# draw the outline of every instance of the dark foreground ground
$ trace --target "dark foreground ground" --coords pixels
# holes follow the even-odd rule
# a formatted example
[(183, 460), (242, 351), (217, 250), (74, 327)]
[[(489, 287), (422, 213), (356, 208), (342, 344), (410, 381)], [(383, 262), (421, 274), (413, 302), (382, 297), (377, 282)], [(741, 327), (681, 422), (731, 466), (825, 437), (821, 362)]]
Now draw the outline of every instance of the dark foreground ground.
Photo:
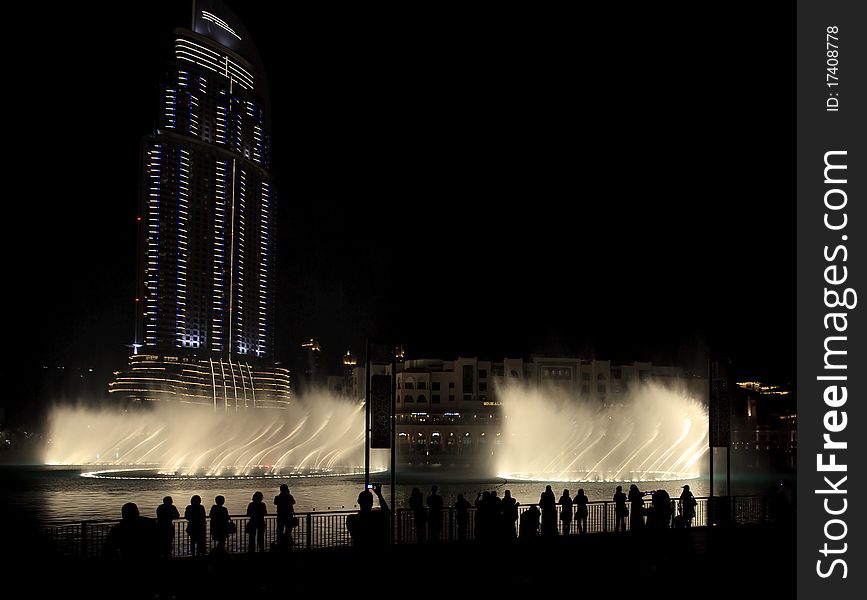
[(715, 597), (748, 598), (793, 597), (795, 590), (795, 529), (781, 526), (742, 526), (723, 529), (667, 530), (660, 535), (602, 534), (485, 545), (474, 543), (463, 544), (386, 547), (377, 551), (359, 551), (352, 548), (176, 559), (170, 561), (131, 565), (99, 560), (79, 561), (60, 558), (36, 540), (15, 549), (6, 543), (3, 571), (4, 588), (21, 590), (28, 597), (43, 597), (47, 592), (55, 597), (113, 598), (231, 598), (288, 597), (301, 593), (327, 598), (333, 593), (371, 597), (464, 597), (471, 593), (493, 598), (533, 598), (541, 594), (553, 600), (552, 593), (567, 593), (570, 598), (587, 597), (596, 600), (626, 596), (636, 599), (675, 597)]

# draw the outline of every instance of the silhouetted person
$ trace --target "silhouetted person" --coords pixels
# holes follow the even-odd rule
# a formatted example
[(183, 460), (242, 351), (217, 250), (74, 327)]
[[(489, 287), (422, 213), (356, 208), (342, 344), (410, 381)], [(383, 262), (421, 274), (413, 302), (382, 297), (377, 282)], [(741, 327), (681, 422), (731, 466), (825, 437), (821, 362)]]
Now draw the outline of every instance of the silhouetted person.
[(160, 552), (161, 556), (168, 558), (172, 556), (172, 551), (174, 535), (174, 526), (173, 521), (181, 518), (178, 509), (173, 504), (173, 499), (170, 495), (163, 498), (163, 504), (157, 507), (156, 512), (157, 522), (160, 538)]
[(561, 507), (560, 512), (560, 519), (562, 527), (562, 535), (569, 535), (573, 518), (573, 502), (568, 489), (564, 489), (563, 493), (558, 501)]
[(125, 561), (133, 562), (148, 561), (159, 556), (161, 548), (161, 536), (156, 521), (140, 516), (137, 504), (129, 502), (123, 505), (121, 511), (122, 520), (111, 528), (106, 538), (104, 549), (105, 555), (110, 558), (119, 558)]
[(379, 500), (379, 510), (373, 510), (373, 494), (366, 489), (359, 493), (358, 500), (359, 509), (358, 513), (347, 517), (346, 524), (352, 538), (353, 545), (357, 547), (370, 547), (383, 546), (389, 544), (389, 521), (390, 513), (389, 508), (381, 492), (381, 484), (375, 483), (373, 489)]
[(541, 513), (540, 512), (536, 505), (531, 505), (528, 509), (521, 514), (519, 526), (519, 539), (532, 539), (536, 537), (539, 530)]
[(626, 503), (627, 499), (626, 495), (622, 490), (622, 486), (617, 486), (613, 497), (615, 518), (615, 532), (620, 531), (626, 532), (626, 519), (629, 515), (629, 511)]
[(431, 488), (431, 493), (427, 499), (427, 504), (429, 511), (428, 517), (430, 525), (431, 542), (439, 542), (442, 528), (443, 514), (443, 498), (438, 493), (438, 486), (434, 485)]
[(259, 490), (252, 495), (252, 500), (248, 505), (246, 515), (249, 519), (247, 524), (248, 546), (248, 553), (254, 553), (257, 549), (261, 552), (265, 552), (265, 518), (267, 514), (267, 508), (263, 501), (264, 496)]
[(490, 491), (486, 490), (485, 491), (479, 490), (476, 500), (474, 502), (476, 508), (475, 523), (475, 539), (481, 541), (489, 541), (493, 536), (493, 531), (496, 526), (496, 514), (494, 514), (494, 509)]
[(588, 498), (585, 494), (583, 488), (579, 488), (573, 502), (576, 508), (575, 515), (577, 522), (578, 533), (583, 534), (587, 533), (588, 502)]
[(494, 514), (500, 515), (502, 511), (502, 499), (498, 497), (498, 492), (495, 490), (490, 490), (490, 498), (491, 504)]
[(184, 518), (188, 521), (186, 530), (190, 540), (190, 555), (204, 555), (206, 548), (206, 515), (204, 507), (201, 503), (201, 498), (198, 494), (191, 497), (190, 504), (185, 508)]
[(688, 485), (684, 485), (682, 488), (682, 492), (679, 498), (679, 510), (680, 514), (683, 518), (683, 527), (691, 527), (692, 520), (695, 518), (697, 502)]
[(628, 498), (630, 505), (631, 516), (630, 517), (630, 531), (637, 531), (643, 527), (644, 523), (644, 502), (643, 497), (644, 495), (635, 484), (631, 484), (629, 489)]
[(229, 518), (228, 509), (224, 506), (225, 500), (224, 496), (219, 495), (214, 498), (215, 503), (210, 509), (209, 513), (211, 538), (216, 542), (216, 548), (223, 550), (225, 546), (225, 542), (229, 534), (228, 528)]
[(666, 529), (670, 528), (672, 514), (670, 497), (666, 490), (662, 489), (655, 491), (652, 495), (652, 510), (649, 515), (647, 521), (647, 527), (656, 530)]
[(416, 543), (424, 543), (426, 536), (426, 512), (424, 504), (424, 498), (422, 493), (418, 487), (412, 489), (408, 502), (409, 506), (412, 513), (416, 539)]
[(454, 506), (456, 515), (457, 525), (457, 539), (460, 541), (466, 541), (467, 537), (469, 520), (469, 513), (470, 503), (466, 500), (462, 494), (458, 494), (456, 502)]
[(774, 524), (783, 525), (790, 524), (795, 514), (792, 494), (790, 489), (785, 482), (780, 482), (769, 495), (768, 500), (768, 514), (770, 522)]
[(552, 490), (550, 485), (547, 485), (544, 492), (540, 496), (539, 506), (541, 510), (542, 524), (542, 535), (558, 535), (556, 503), (556, 497)]
[(513, 540), (516, 535), (516, 522), (518, 519), (518, 503), (511, 495), (510, 490), (505, 490), (501, 505), (501, 519), (503, 535), (508, 539)]
[(288, 484), (281, 484), (279, 493), (274, 499), (274, 503), (277, 508), (277, 540), (278, 544), (287, 544), (291, 542), (291, 532), (294, 514), (295, 498), (290, 494)]

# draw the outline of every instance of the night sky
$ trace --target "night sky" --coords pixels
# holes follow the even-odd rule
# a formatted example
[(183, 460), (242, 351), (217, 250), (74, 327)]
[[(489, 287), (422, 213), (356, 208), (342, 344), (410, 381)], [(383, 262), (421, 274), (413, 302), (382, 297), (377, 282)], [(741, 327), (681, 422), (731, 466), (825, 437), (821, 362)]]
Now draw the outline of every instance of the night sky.
[[(565, 353), (618, 361), (651, 360), (694, 368), (711, 352), (732, 357), (740, 374), (782, 382), (793, 380), (795, 363), (794, 10), (788, 21), (777, 12), (680, 12), (654, 5), (631, 13), (619, 5), (602, 14), (520, 14), (500, 8), (448, 14), (445, 9), (393, 13), (278, 10), (269, 2), (230, 2), (256, 42), (266, 64), (272, 92), (274, 167), (280, 190), (278, 358), (294, 366), (302, 340), (317, 334), (325, 350), (324, 363), (335, 368), (344, 349), (362, 352), (365, 335), (401, 341), (409, 357), (512, 356)], [(34, 36), (30, 49), (7, 42), (6, 114), (14, 158), (6, 173), (26, 185), (6, 185), (4, 252), (13, 279), (3, 287), (15, 302), (5, 346), (4, 381), (17, 366), (49, 364), (122, 368), (132, 337), (140, 140), (153, 128), (161, 67), (171, 53), (171, 27), (189, 25), (188, 3), (161, 1), (60, 6), (33, 15), (18, 7), (7, 21)]]

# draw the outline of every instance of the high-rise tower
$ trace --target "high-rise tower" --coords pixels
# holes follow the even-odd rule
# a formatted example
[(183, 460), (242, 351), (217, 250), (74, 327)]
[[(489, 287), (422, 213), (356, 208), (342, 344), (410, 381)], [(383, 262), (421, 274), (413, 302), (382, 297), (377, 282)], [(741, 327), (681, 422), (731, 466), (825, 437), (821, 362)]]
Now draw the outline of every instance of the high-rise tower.
[[(192, 28), (174, 30), (173, 59), (168, 63), (160, 89), (156, 131), (143, 141), (143, 175), (141, 195), (139, 265), (136, 335), (130, 373), (120, 373), (109, 391), (135, 399), (147, 399), (151, 394), (180, 393), (186, 401), (236, 406), (240, 393), (244, 406), (289, 402), (288, 371), (274, 367), (275, 315), (276, 199), (270, 168), (270, 109), (268, 88), (263, 65), (246, 29), (220, 1), (193, 2)], [(159, 372), (174, 364), (173, 377), (159, 377)]]

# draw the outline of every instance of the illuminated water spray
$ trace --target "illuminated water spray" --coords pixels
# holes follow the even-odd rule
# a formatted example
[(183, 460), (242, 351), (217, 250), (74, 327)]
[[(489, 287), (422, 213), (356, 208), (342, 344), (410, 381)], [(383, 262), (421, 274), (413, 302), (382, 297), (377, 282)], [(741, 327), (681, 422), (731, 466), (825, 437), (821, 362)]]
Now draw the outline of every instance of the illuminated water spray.
[(686, 395), (654, 385), (644, 385), (625, 399), (622, 406), (603, 407), (593, 399), (569, 397), (555, 391), (513, 386), (500, 391), (504, 413), (504, 441), (497, 453), (498, 476), (510, 479), (549, 481), (637, 481), (687, 479), (699, 476), (703, 458), (708, 450), (708, 419), (704, 406)]
[[(222, 477), (259, 475), (326, 474), (338, 475), (362, 471), (364, 462), (364, 407), (356, 403), (336, 398), (326, 393), (313, 393), (285, 410), (268, 409), (213, 412), (200, 407), (156, 402), (151, 408), (131, 411), (58, 408), (52, 413), (49, 445), (44, 460), (49, 464), (92, 465), (105, 469), (114, 468), (148, 467), (166, 475)], [(383, 468), (373, 456), (371, 466), (375, 471)]]

